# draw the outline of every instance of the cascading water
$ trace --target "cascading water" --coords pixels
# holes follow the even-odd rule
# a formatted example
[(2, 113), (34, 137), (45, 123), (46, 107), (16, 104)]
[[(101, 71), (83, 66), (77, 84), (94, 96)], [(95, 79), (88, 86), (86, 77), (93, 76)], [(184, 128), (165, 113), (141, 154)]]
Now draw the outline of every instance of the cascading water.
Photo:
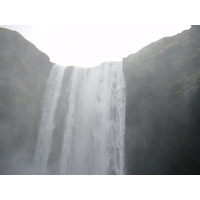
[[(66, 91), (70, 91), (68, 97), (68, 101), (63, 107), (67, 105), (66, 118), (64, 121), (64, 126), (58, 130), (62, 130), (61, 147), (59, 155), (59, 174), (124, 174), (124, 144), (125, 122), (125, 86), (122, 68), (122, 62), (106, 62), (94, 68), (88, 69), (73, 67), (70, 83), (67, 87)], [(54, 126), (54, 117), (59, 95), (59, 91), (60, 84), (62, 81), (61, 75), (54, 77), (54, 79), (59, 79), (58, 86), (53, 87), (58, 90), (57, 92), (51, 87), (48, 85), (53, 81), (52, 77), (55, 69), (53, 68), (49, 79), (46, 94), (40, 131), (36, 153), (35, 157), (37, 161), (42, 163), (43, 168), (46, 167), (51, 146), (52, 137)], [(55, 116), (59, 119), (58, 115)]]
[(52, 136), (55, 125), (55, 123), (54, 119), (56, 111), (58, 101), (60, 94), (60, 90), (62, 85), (62, 81), (64, 76), (65, 67), (55, 64), (52, 69), (50, 73), (50, 75), (47, 82), (47, 85), (43, 100), (42, 110), (42, 114), (41, 125), (40, 125), (38, 141), (36, 148), (35, 157), (35, 162), (38, 166), (40, 169), (40, 173), (45, 173), (48, 160), (50, 151), (51, 149)]

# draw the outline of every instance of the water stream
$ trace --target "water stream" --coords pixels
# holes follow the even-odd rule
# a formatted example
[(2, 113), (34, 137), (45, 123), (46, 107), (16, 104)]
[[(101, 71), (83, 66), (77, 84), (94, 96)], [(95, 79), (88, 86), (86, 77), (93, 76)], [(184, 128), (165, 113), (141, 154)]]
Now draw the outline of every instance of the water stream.
[[(59, 174), (76, 174), (80, 175), (85, 174), (115, 174), (120, 175), (124, 174), (124, 144), (125, 122), (125, 86), (122, 68), (122, 62), (106, 62), (94, 68), (85, 68), (73, 67), (70, 80), (66, 90), (70, 91), (68, 97), (68, 102), (62, 106), (67, 106), (66, 116), (62, 130), (61, 148), (59, 158)], [(45, 174), (45, 170), (48, 166), (48, 161), (52, 142), (53, 134), (58, 134), (54, 130), (56, 117), (59, 121), (59, 116), (56, 112), (57, 105), (59, 101), (60, 92), (64, 71), (63, 66), (54, 65), (47, 83), (47, 88), (45, 93), (42, 114), (42, 118), (37, 147), (35, 155), (35, 159)]]

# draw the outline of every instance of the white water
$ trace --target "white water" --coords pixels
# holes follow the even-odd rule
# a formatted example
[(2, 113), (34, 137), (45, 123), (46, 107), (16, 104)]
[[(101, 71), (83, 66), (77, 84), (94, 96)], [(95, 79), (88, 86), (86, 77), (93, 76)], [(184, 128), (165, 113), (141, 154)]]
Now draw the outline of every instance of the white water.
[(71, 91), (69, 99), (69, 107), (66, 122), (66, 127), (64, 132), (64, 136), (62, 150), (60, 165), (60, 170), (61, 174), (124, 174), (124, 143), (125, 121), (125, 88), (122, 69), (122, 62), (111, 62), (109, 63), (105, 63), (95, 68), (89, 70), (82, 68), (75, 68), (73, 74), (71, 85)]
[(65, 68), (61, 66), (55, 64), (52, 69), (50, 73), (50, 75), (47, 81), (47, 85), (46, 90), (44, 94), (43, 101), (42, 110), (42, 114), (41, 125), (40, 125), (38, 141), (35, 154), (35, 163), (39, 166), (40, 170), (41, 173), (45, 173), (48, 160), (51, 148), (52, 139), (52, 135), (55, 125), (55, 119), (54, 119), (58, 102), (59, 97), (60, 95), (60, 91), (62, 84), (62, 82), (64, 75)]
[[(70, 83), (67, 87), (66, 92), (70, 91), (66, 105), (61, 105), (62, 107), (67, 106), (67, 111), (64, 126), (62, 129), (62, 139), (58, 164), (59, 168), (58, 173), (61, 174), (124, 174), (124, 144), (125, 122), (125, 87), (122, 68), (122, 62), (107, 62), (109, 63), (104, 63), (94, 68), (87, 69), (75, 67), (73, 69)], [(46, 168), (51, 147), (51, 143), (54, 126), (54, 122), (55, 112), (59, 96), (59, 90), (63, 75), (63, 68), (56, 67), (54, 66), (48, 81), (43, 112), (42, 120), (36, 153), (35, 157), (37, 161), (42, 163), (43, 170)], [(58, 70), (56, 77), (55, 71)]]

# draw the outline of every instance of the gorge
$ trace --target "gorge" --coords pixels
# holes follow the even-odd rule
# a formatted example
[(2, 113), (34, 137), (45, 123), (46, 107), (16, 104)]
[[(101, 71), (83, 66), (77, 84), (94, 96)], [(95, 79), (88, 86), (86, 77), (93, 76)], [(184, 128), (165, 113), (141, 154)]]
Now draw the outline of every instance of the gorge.
[(64, 67), (52, 63), (47, 55), (41, 52), (32, 44), (23, 38), (19, 33), (0, 27), (0, 159), (0, 174), (140, 174), (199, 174), (200, 170), (200, 134), (200, 127), (199, 123), (200, 115), (200, 30), (199, 26), (192, 26), (190, 29), (174, 36), (161, 39), (145, 47), (136, 53), (124, 58), (122, 62), (111, 62), (103, 63), (95, 68), (87, 69), (72, 66)]

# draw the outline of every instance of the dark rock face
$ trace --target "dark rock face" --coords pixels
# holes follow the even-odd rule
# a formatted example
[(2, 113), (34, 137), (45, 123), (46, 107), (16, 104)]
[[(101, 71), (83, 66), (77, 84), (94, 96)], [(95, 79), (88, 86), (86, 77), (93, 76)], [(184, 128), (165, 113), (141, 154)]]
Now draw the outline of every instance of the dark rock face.
[(53, 64), (49, 61), (49, 57), (40, 51), (32, 44), (26, 40), (17, 32), (2, 28), (0, 28), (0, 139), (0, 174), (12, 174), (18, 173), (17, 168), (15, 172), (16, 165), (17, 165), (21, 162), (21, 157), (17, 156), (20, 151), (20, 156), (24, 154), (24, 159), (27, 161), (33, 158), (31, 156), (34, 152), (38, 130), (38, 126), (40, 119), (40, 112), (43, 93), (46, 86), (46, 82), (51, 68)]
[(124, 58), (124, 70), (126, 85), (127, 102), (126, 107), (126, 129), (125, 140), (126, 162), (127, 174), (200, 174), (200, 124), (200, 53), (200, 30), (199, 26), (192, 26), (190, 30), (184, 31), (176, 36), (164, 38), (145, 47), (137, 53)]

